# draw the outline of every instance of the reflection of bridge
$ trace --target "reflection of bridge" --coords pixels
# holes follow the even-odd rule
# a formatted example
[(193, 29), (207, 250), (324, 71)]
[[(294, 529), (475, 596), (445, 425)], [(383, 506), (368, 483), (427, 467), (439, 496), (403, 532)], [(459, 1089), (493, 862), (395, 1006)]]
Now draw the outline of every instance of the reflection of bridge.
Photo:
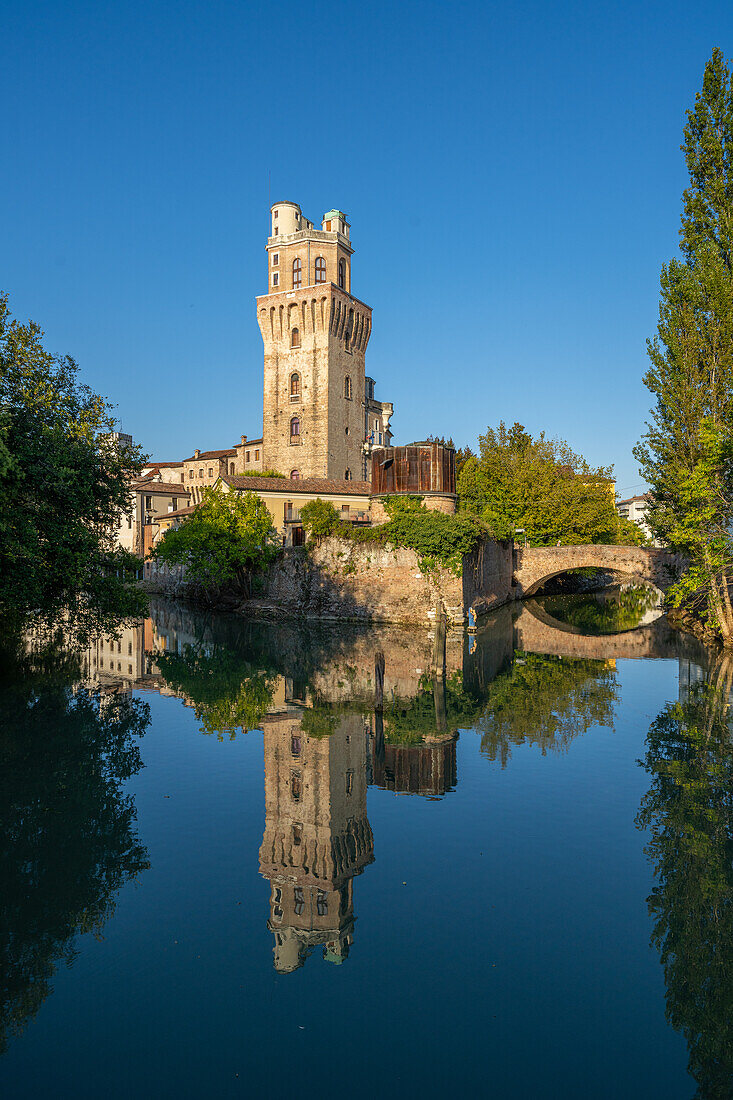
[(520, 599), (535, 594), (542, 584), (561, 573), (582, 568), (594, 568), (616, 573), (624, 577), (650, 584), (664, 592), (678, 579), (681, 563), (679, 556), (662, 549), (640, 547), (587, 544), (579, 546), (563, 546), (536, 548), (516, 548), (514, 555), (514, 572), (515, 596)]
[(683, 637), (670, 627), (665, 616), (632, 630), (621, 633), (596, 636), (577, 633), (574, 628), (553, 618), (533, 599), (522, 605), (514, 624), (514, 647), (523, 651), (549, 654), (574, 659), (659, 658), (678, 657)]

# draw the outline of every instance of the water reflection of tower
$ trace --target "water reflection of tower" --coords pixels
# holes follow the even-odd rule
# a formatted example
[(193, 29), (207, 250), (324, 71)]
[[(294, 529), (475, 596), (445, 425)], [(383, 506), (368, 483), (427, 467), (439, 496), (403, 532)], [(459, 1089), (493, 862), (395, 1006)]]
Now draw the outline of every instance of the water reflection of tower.
[(363, 720), (358, 714), (339, 717), (334, 732), (319, 737), (302, 731), (303, 712), (291, 707), (285, 714), (270, 714), (263, 720), (264, 740), (266, 818), (260, 854), (260, 873), (271, 881), (269, 929), (275, 934), (274, 959), (276, 970), (288, 974), (302, 965), (314, 946), (324, 945), (323, 958), (339, 964), (347, 955), (354, 936), (353, 879), (373, 858), (373, 838), (366, 811), (366, 734)]

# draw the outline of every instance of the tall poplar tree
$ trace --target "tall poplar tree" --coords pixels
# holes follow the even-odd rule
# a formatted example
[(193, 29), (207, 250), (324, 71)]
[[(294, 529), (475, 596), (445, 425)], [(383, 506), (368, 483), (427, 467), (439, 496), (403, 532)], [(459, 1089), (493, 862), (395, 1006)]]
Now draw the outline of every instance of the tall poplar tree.
[(733, 614), (728, 587), (733, 565), (733, 308), (733, 77), (720, 49), (715, 48), (705, 70), (702, 88), (687, 115), (683, 145), (690, 183), (684, 192), (680, 240), (681, 258), (672, 260), (662, 268), (659, 316), (656, 336), (647, 345), (651, 365), (643, 380), (656, 399), (646, 433), (634, 451), (642, 474), (652, 486), (653, 500), (647, 517), (654, 534), (689, 556), (690, 566), (671, 594), (674, 604), (687, 603), (709, 620), (728, 645), (733, 645)]

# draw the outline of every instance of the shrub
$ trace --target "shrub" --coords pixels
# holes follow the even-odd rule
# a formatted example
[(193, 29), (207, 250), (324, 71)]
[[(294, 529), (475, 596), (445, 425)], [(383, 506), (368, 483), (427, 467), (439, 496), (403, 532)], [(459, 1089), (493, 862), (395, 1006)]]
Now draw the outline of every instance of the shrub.
[(300, 513), (302, 525), (310, 536), (318, 538), (335, 534), (341, 523), (338, 511), (332, 503), (317, 498), (308, 502), (301, 508)]

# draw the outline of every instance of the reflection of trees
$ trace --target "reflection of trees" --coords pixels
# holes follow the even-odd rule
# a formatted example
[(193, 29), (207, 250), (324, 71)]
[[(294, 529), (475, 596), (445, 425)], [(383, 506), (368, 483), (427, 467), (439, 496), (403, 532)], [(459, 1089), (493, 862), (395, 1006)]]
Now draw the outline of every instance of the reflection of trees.
[(418, 742), (424, 738), (450, 730), (470, 727), (475, 721), (481, 707), (474, 697), (464, 690), (462, 673), (455, 672), (446, 678), (443, 692), (443, 683), (423, 674), (416, 696), (409, 699), (393, 698), (384, 702), (384, 735), (386, 743), (393, 744)]
[(156, 662), (165, 681), (177, 693), (181, 693), (193, 707), (196, 718), (202, 723), (201, 732), (208, 734), (216, 733), (221, 741), (225, 732), (234, 740), (238, 727), (245, 731), (257, 727), (272, 701), (274, 689), (274, 677), (266, 674), (244, 659), (239, 651), (222, 646), (209, 647), (206, 651), (188, 644), (181, 653), (158, 654)]
[(507, 765), (512, 745), (527, 743), (538, 746), (544, 755), (548, 750), (564, 751), (574, 739), (594, 725), (611, 726), (618, 694), (615, 668), (600, 660), (571, 660), (558, 657), (517, 651), (514, 662), (508, 670), (501, 673), (486, 689), (484, 708), (478, 723), (481, 734), (481, 751), (492, 760), (500, 759), (503, 767)]
[(697, 1097), (701, 1100), (722, 1100), (733, 1095), (733, 784), (733, 748), (729, 719), (729, 697), (732, 667), (720, 667), (710, 683), (696, 685), (684, 702), (670, 703), (650, 726), (644, 764), (652, 784), (641, 805), (636, 824), (652, 831), (647, 852), (655, 867), (656, 885), (648, 901), (654, 923), (652, 938), (661, 955), (667, 990), (667, 1019), (686, 1036), (689, 1052), (689, 1070), (698, 1085)]
[(131, 797), (122, 794), (122, 783), (142, 767), (137, 742), (149, 723), (148, 704), (125, 696), (103, 696), (71, 688), (78, 677), (78, 664), (70, 657), (14, 659), (5, 664), (5, 680), (0, 683), (0, 1049), (33, 1018), (52, 989), (51, 982), (58, 962), (71, 963), (75, 956), (74, 936), (88, 931), (98, 935), (114, 908), (114, 897), (123, 884), (148, 866), (147, 853), (134, 832), (135, 808)]
[(635, 586), (627, 589), (615, 591), (610, 597), (608, 593), (596, 593), (581, 597), (575, 596), (547, 596), (538, 601), (547, 613), (561, 622), (566, 623), (583, 633), (596, 634), (616, 633), (636, 628), (640, 624), (646, 613), (656, 606), (659, 600), (659, 593), (647, 586)]

